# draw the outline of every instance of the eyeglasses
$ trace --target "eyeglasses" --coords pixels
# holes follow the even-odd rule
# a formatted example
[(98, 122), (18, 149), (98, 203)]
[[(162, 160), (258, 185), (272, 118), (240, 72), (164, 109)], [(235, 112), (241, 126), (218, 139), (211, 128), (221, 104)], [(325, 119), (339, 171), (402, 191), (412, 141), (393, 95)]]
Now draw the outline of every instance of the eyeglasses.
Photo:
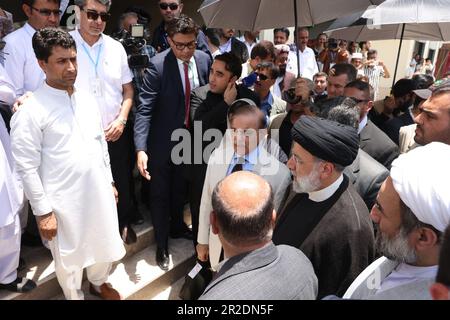
[(183, 43), (177, 42), (172, 39), (172, 41), (177, 50), (184, 50), (186, 47), (191, 50), (197, 47), (197, 42), (196, 41), (192, 41), (187, 43)]
[(32, 10), (38, 11), (40, 15), (41, 14), (43, 16), (49, 17), (52, 13), (56, 16), (60, 16), (62, 13), (62, 11), (60, 10), (41, 9), (36, 8), (32, 6), (30, 6)]
[(176, 3), (160, 3), (159, 6), (161, 10), (165, 10), (170, 9), (172, 11), (174, 11), (178, 9), (179, 5)]
[(97, 21), (100, 16), (102, 22), (107, 22), (109, 19), (111, 15), (109, 13), (103, 12), (100, 13), (94, 10), (90, 10), (80, 9), (84, 11), (85, 11), (88, 19), (90, 20)]

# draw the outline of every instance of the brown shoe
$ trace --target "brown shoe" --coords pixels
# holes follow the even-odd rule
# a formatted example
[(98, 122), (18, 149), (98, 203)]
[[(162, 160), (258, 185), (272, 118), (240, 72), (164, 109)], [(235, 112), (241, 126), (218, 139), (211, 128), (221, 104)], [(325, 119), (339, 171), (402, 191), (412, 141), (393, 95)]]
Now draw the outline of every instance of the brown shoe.
[(97, 291), (91, 283), (90, 282), (90, 287), (89, 289), (90, 293), (103, 299), (104, 300), (122, 300), (122, 298), (117, 290), (113, 289), (110, 283), (105, 283), (100, 286), (100, 292)]

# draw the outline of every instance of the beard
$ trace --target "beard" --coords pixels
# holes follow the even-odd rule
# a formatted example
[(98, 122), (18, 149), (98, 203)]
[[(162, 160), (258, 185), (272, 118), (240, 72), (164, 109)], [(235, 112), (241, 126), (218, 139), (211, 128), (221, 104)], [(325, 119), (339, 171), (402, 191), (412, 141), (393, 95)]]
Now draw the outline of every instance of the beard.
[(299, 177), (295, 177), (293, 181), (293, 188), (294, 192), (299, 193), (307, 193), (317, 191), (320, 187), (321, 184), (318, 170), (317, 169), (315, 164), (313, 168), (313, 169), (307, 176)]
[(398, 234), (394, 237), (390, 238), (382, 233), (379, 229), (378, 225), (376, 225), (376, 236), (375, 241), (376, 247), (378, 252), (383, 255), (392, 260), (402, 263), (413, 264), (417, 261), (417, 257), (414, 249), (409, 246), (408, 239), (408, 233), (402, 226), (400, 229)]
[(286, 73), (287, 66), (286, 64), (282, 64), (280, 65), (279, 66), (279, 76), (284, 77)]

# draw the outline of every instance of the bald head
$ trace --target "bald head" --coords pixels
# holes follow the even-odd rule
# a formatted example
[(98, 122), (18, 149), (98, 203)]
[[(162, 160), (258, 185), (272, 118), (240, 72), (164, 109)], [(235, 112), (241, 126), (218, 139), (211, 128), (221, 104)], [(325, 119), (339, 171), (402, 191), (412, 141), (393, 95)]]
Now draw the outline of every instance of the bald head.
[(217, 184), (213, 192), (212, 199), (213, 210), (215, 215), (220, 232), (225, 239), (230, 243), (237, 246), (257, 244), (271, 239), (272, 229), (273, 197), (270, 185), (261, 177), (250, 172), (242, 171), (230, 175)]

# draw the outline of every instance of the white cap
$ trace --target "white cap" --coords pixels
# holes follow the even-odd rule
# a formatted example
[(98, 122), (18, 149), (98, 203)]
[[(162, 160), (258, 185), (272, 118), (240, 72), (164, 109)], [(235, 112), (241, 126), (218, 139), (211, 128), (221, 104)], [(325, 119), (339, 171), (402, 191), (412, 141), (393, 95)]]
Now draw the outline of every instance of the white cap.
[(361, 59), (362, 61), (363, 57), (362, 53), (356, 52), (358, 53), (353, 53), (351, 57), (351, 59)]

